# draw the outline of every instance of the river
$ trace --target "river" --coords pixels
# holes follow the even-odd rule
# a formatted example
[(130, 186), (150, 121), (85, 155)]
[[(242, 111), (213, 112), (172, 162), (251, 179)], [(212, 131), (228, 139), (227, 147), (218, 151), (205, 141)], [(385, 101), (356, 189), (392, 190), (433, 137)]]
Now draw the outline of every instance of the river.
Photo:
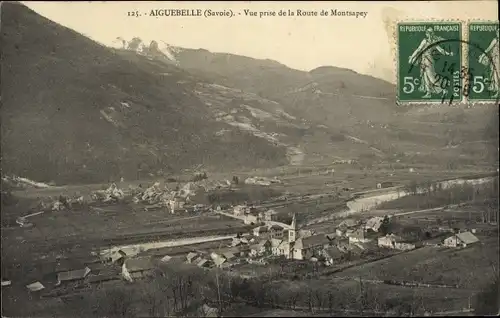
[[(355, 198), (347, 202), (348, 209), (347, 214), (359, 213), (373, 209), (380, 204), (386, 202), (391, 201), (411, 194), (402, 187), (399, 187), (392, 190), (388, 190), (379, 195), (367, 196)], [(455, 186), (468, 184), (470, 185), (477, 186), (483, 184), (491, 183), (498, 177), (483, 177), (481, 178), (472, 178), (468, 179), (464, 178), (460, 178), (449, 180), (435, 182), (435, 183), (431, 185), (431, 190), (436, 188), (446, 189)], [(422, 188), (417, 188), (417, 193), (424, 193), (428, 189)]]
[[(193, 237), (162, 241), (138, 244), (117, 246), (103, 250), (100, 253), (102, 257), (109, 257), (121, 250), (128, 255), (135, 255), (145, 250), (169, 247), (176, 247), (188, 245), (226, 240), (236, 237), (237, 233), (228, 235), (216, 236)], [(347, 203), (348, 210), (335, 214), (335, 217), (344, 217), (373, 209), (382, 203), (394, 200), (410, 194), (402, 187), (398, 187), (385, 190), (381, 194), (375, 195), (367, 195), (349, 200)], [(431, 185), (431, 189), (436, 186), (445, 189), (457, 185), (471, 184), (475, 186), (492, 182), (498, 177), (483, 177), (481, 178), (458, 178), (451, 180), (439, 181)], [(427, 190), (423, 188), (419, 188), (416, 193), (421, 193)]]

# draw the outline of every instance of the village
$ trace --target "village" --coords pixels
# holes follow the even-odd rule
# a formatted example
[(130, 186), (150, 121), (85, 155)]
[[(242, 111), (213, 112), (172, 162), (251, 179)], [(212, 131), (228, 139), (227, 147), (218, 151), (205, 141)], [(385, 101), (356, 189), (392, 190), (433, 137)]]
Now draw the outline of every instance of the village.
[[(341, 180), (333, 188), (323, 189), (332, 177), (340, 179), (342, 172), (329, 168), (327, 173), (311, 174), (300, 179), (256, 176), (216, 178), (199, 171), (183, 179), (172, 178), (129, 184), (120, 180), (90, 191), (69, 190), (40, 186), (38, 190), (23, 190), (18, 194), (31, 195), (25, 214), (11, 219), (7, 212), (3, 221), (10, 226), (3, 239), (14, 244), (3, 245), (12, 250), (11, 264), (2, 276), (2, 291), (16, 298), (27, 297), (44, 303), (56, 299), (73, 299), (94, 294), (100, 290), (132, 290), (158, 282), (168, 271), (202, 272), (208, 277), (231, 277), (236, 280), (280, 282), (284, 284), (310, 284), (300, 296), (307, 303), (307, 288), (318, 288), (327, 294), (331, 284), (350, 290), (349, 284), (354, 278), (377, 288), (384, 285), (406, 289), (438, 290), (444, 288), (459, 294), (453, 303), (444, 307), (465, 313), (472, 312), (466, 291), (486, 283), (491, 275), (488, 265), (497, 248), (497, 210), (484, 205), (495, 193), (497, 178), (490, 173), (432, 182), (425, 180), (418, 184), (397, 179), (350, 183)], [(459, 278), (471, 275), (456, 267), (467, 260), (478, 263), (477, 271), (485, 272), (484, 279), (465, 282)], [(205, 301), (200, 307), (214, 315), (220, 315), (221, 308), (212, 301)], [(426, 311), (438, 312), (443, 306), (437, 303)], [(287, 302), (289, 291), (282, 291), (284, 307)], [(29, 182), (14, 178), (3, 182)], [(415, 172), (407, 171), (410, 176), (419, 176)], [(432, 268), (441, 269), (432, 275)]]
[[(252, 277), (244, 273), (243, 267), (261, 268), (265, 271), (269, 264), (283, 259), (292, 268), (294, 263), (308, 262), (325, 269), (342, 267), (346, 263), (370, 261), (426, 247), (430, 248), (461, 249), (482, 243), (476, 235), (482, 229), (474, 222), (451, 223), (447, 225), (429, 221), (419, 228), (404, 226), (400, 219), (404, 219), (409, 212), (396, 213), (392, 211), (382, 210), (365, 211), (363, 215), (352, 218), (339, 218), (335, 224), (319, 230), (298, 225), (296, 214), (278, 212), (262, 203), (258, 205), (250, 203), (226, 206), (197, 204), (193, 199), (202, 187), (199, 182), (190, 182), (174, 191), (161, 188), (158, 181), (144, 190), (134, 189), (127, 195), (113, 183), (107, 190), (93, 192), (90, 199), (103, 204), (112, 205), (131, 197), (134, 204), (141, 204), (146, 212), (158, 210), (173, 214), (209, 214), (243, 223), (248, 230), (229, 235), (205, 239), (177, 244), (141, 243), (92, 252), (94, 261), (80, 262), (80, 267), (73, 262), (61, 260), (56, 267), (56, 276), (50, 281), (35, 280), (25, 286), (31, 292), (44, 292), (47, 296), (67, 293), (78, 286), (124, 281), (129, 283), (149, 277), (155, 277), (158, 265), (179, 262), (207, 270), (223, 270), (242, 277)], [(89, 204), (82, 196), (71, 198), (61, 196), (51, 203), (40, 203), (40, 207), (54, 211), (62, 211), (76, 206)], [(33, 214), (15, 220), (21, 228), (34, 226), (28, 220)], [(231, 182), (213, 182), (212, 188), (231, 187)], [(445, 208), (427, 210), (432, 215), (447, 213)], [(250, 182), (262, 186), (269, 186), (272, 182), (265, 180), (255, 183), (253, 177)], [(8, 286), (11, 282), (4, 279), (1, 286)], [(272, 179), (273, 183), (281, 183), (276, 179)], [(391, 182), (383, 187), (392, 187)], [(384, 188), (378, 183), (377, 189)], [(452, 210), (458, 207), (447, 207)], [(207, 191), (202, 189), (204, 196)]]

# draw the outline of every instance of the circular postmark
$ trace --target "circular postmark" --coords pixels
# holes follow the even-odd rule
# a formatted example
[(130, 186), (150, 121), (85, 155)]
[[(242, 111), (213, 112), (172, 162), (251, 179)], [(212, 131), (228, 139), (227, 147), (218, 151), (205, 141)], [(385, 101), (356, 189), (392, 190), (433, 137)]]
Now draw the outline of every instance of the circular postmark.
[[(448, 103), (449, 105), (462, 102), (462, 97), (465, 97), (469, 103), (474, 102), (469, 99), (470, 94), (478, 93), (480, 89), (484, 96), (488, 96), (484, 99), (491, 103), (499, 104), (500, 100), (498, 76), (499, 72), (498, 63), (493, 55), (477, 43), (460, 39), (440, 39), (430, 43), (422, 50), (410, 60), (410, 66), (407, 73), (412, 72), (415, 67), (419, 67), (420, 80), (419, 84), (423, 87), (422, 91), (431, 91), (441, 93), (441, 104)], [(454, 53), (451, 48), (453, 43), (454, 46), (466, 44), (468, 49), (466, 58), (468, 61), (477, 60), (482, 64), (488, 66), (481, 70), (470, 67), (468, 62), (466, 66), (462, 66), (463, 62), (459, 63), (453, 62), (450, 63), (445, 59), (439, 63), (439, 67), (436, 67), (438, 61), (448, 56), (453, 56)]]

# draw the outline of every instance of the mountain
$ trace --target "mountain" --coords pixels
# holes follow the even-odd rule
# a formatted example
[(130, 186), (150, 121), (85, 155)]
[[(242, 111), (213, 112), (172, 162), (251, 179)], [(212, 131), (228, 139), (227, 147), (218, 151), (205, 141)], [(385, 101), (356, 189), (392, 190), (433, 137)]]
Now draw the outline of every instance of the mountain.
[(237, 55), (176, 47), (158, 40), (144, 42), (138, 37), (128, 40), (117, 38), (114, 47), (105, 47), (71, 30), (57, 24), (16, 3), (4, 3), (2, 7), (2, 112), (1, 116), (2, 150), (2, 173), (47, 183), (53, 182), (57, 184), (101, 182), (119, 178), (134, 179), (166, 175), (200, 167), (209, 171), (222, 170), (228, 171), (294, 165), (330, 164), (335, 159), (365, 159), (366, 163), (444, 164), (453, 159), (459, 165), (490, 165), (498, 137), (498, 122), (490, 122), (496, 108), (400, 107), (395, 106), (394, 85), (376, 78), (338, 67), (324, 66), (308, 72), (292, 69), (276, 61), (255, 59)]
[(315, 153), (324, 158), (341, 157), (378, 157), (384, 162), (407, 161), (411, 164), (421, 163), (447, 166), (449, 161), (458, 162), (470, 167), (474, 163), (491, 167), (492, 159), (497, 160), (498, 130), (491, 118), (498, 118), (497, 106), (467, 107), (460, 105), (426, 105), (397, 107), (395, 100), (395, 86), (389, 82), (343, 68), (328, 66), (322, 66), (308, 72), (292, 69), (276, 61), (259, 59), (225, 53), (216, 53), (203, 49), (190, 49), (177, 47), (163, 43), (168, 50), (168, 58), (163, 59), (205, 80), (233, 90), (239, 90), (269, 100), (278, 105), (288, 114), (308, 125), (300, 142), (307, 161)]
[[(320, 67), (308, 72), (292, 69), (278, 62), (271, 60), (261, 60), (248, 57), (225, 53), (214, 53), (204, 49), (191, 49), (176, 47), (163, 43), (164, 60), (173, 63), (191, 73), (228, 87), (240, 89), (286, 105), (288, 110), (300, 116), (328, 126), (349, 125), (363, 119), (368, 120), (386, 120), (395, 113), (395, 86), (382, 80), (346, 69), (330, 66)], [(140, 46), (136, 43), (143, 43), (140, 38), (135, 37), (128, 42), (120, 38), (123, 43), (120, 47), (133, 50)], [(139, 54), (148, 54), (149, 45), (144, 45)], [(370, 109), (366, 107), (367, 103), (371, 103)]]
[(105, 47), (71, 30), (40, 16), (24, 6), (16, 3), (3, 3), (2, 10), (2, 112), (1, 118), (2, 148), (2, 173), (22, 176), (39, 181), (62, 183), (99, 182), (122, 177), (130, 179), (141, 178), (154, 174), (165, 174), (201, 165), (207, 168), (218, 167), (222, 161), (225, 168), (258, 167), (276, 166), (287, 163), (287, 149), (217, 119), (212, 112), (192, 90), (196, 82), (190, 74), (170, 64), (128, 52), (119, 52)]

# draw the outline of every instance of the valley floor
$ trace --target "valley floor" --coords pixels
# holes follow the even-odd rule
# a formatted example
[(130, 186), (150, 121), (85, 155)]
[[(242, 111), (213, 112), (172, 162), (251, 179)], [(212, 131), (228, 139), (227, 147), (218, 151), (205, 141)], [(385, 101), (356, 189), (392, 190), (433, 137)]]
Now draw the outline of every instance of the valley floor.
[[(242, 264), (225, 271), (228, 275), (262, 281), (262, 288), (273, 291), (264, 302), (257, 305), (247, 300), (241, 308), (226, 307), (225, 311), (240, 315), (280, 316), (286, 314), (297, 316), (307, 315), (320, 316), (333, 312), (346, 316), (360, 314), (354, 304), (359, 303), (360, 290), (367, 295), (365, 314), (378, 315), (403, 311), (401, 303), (429, 312), (457, 312), (469, 308), (469, 302), (494, 279), (494, 269), (499, 251), (497, 227), (477, 222), (482, 207), (472, 204), (465, 207), (452, 207), (442, 210), (423, 210), (410, 204), (415, 201), (409, 200), (385, 208), (401, 213), (393, 217), (402, 225), (425, 228), (441, 223), (473, 221), (480, 243), (463, 249), (426, 246), (405, 252), (385, 250), (367, 251), (349, 260), (342, 260), (329, 267), (316, 266), (309, 261), (296, 261), (270, 258), (267, 264)], [(28, 292), (25, 285), (51, 277), (62, 263), (85, 264), (94, 272), (117, 276), (120, 270), (102, 265), (92, 253), (109, 246), (190, 237), (247, 233), (253, 228), (240, 221), (208, 212), (200, 213), (172, 214), (162, 209), (145, 210), (141, 205), (117, 204), (92, 206), (81, 210), (50, 212), (33, 217), (34, 227), (21, 229), (15, 222), (16, 217), (27, 214), (26, 207), (2, 209), (2, 280), (9, 279), (13, 285), (2, 288), (3, 315), (14, 316), (60, 312), (63, 316), (72, 305), (59, 301), (59, 295), (42, 298), (40, 294)], [(377, 183), (388, 180), (396, 185), (479, 174), (479, 171), (427, 171), (411, 172), (407, 170), (388, 174), (388, 170), (380, 169), (369, 172), (337, 167), (333, 175), (311, 173), (282, 177), (283, 184), (272, 185), (276, 195), (288, 193), (288, 199), (284, 201), (263, 197), (258, 206), (296, 213), (298, 221), (305, 224), (312, 220), (319, 220), (305, 227), (320, 233), (332, 233), (341, 220), (327, 218), (345, 207), (345, 203), (354, 193), (374, 189)], [(149, 253), (155, 257), (169, 255), (182, 263), (189, 250), (215, 250), (228, 241), (165, 248)], [(47, 190), (27, 190), (14, 193), (23, 200), (32, 200), (48, 192), (51, 196), (60, 193), (61, 188)], [(128, 289), (122, 281), (112, 280), (99, 286), (104, 289), (123, 290)], [(363, 212), (362, 218), (385, 214), (384, 209)], [(416, 287), (396, 285), (404, 282), (421, 284)], [(81, 186), (81, 192), (98, 187), (97, 186)], [(312, 293), (315, 289), (322, 292), (321, 298)], [(328, 304), (329, 295), (335, 298), (335, 302)], [(79, 289), (75, 288), (66, 292), (73, 294)], [(71, 194), (76, 188), (65, 187)], [(404, 214), (412, 210), (419, 213)]]

